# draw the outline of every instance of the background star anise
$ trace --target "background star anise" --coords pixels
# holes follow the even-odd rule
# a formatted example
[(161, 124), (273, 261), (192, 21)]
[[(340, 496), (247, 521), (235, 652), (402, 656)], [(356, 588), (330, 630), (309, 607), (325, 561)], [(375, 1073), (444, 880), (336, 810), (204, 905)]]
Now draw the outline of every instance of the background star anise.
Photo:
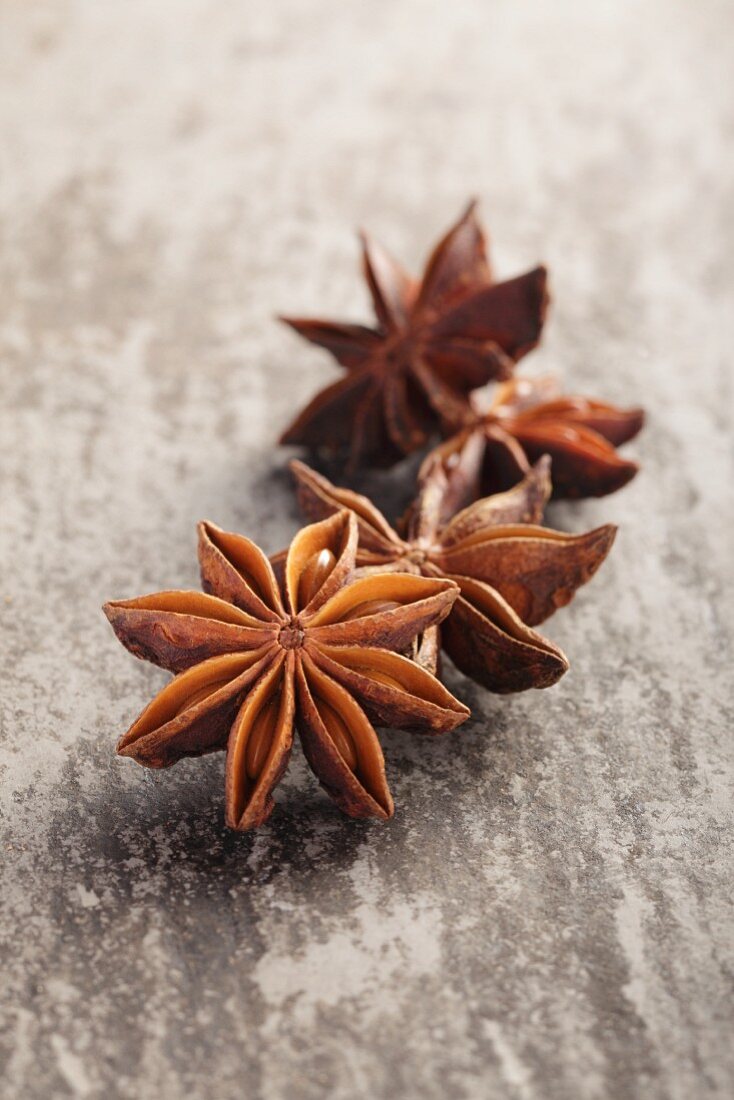
[(330, 351), (348, 374), (318, 394), (284, 433), (280, 442), (349, 453), (352, 467), (359, 462), (387, 466), (425, 445), (435, 432), (457, 430), (471, 412), (468, 394), (491, 380), (510, 378), (515, 362), (538, 343), (547, 307), (546, 272), (542, 266), (506, 282), (494, 283), (487, 256), (485, 238), (472, 205), (432, 252), (421, 280), (414, 280), (381, 246), (363, 234), (363, 266), (376, 314), (375, 326), (291, 318), (282, 318), (308, 340)]
[(409, 515), (407, 536), (403, 539), (365, 496), (335, 486), (301, 462), (292, 462), (301, 506), (310, 519), (331, 515), (346, 506), (355, 512), (360, 530), (357, 563), (370, 572), (386, 569), (449, 579), (458, 585), (461, 593), (440, 629), (425, 629), (415, 659), (434, 670), (441, 645), (461, 671), (492, 691), (505, 693), (554, 684), (569, 667), (559, 648), (532, 629), (572, 599), (577, 589), (592, 577), (610, 549), (617, 529), (609, 524), (577, 537), (538, 526), (550, 492), (549, 459), (543, 457), (518, 486), (505, 493), (479, 500), (446, 522), (446, 502), (464, 494), (463, 479), (474, 464), (464, 451), (448, 466), (437, 459), (424, 472), (419, 496)]
[(552, 457), (553, 495), (559, 498), (599, 497), (614, 492), (632, 479), (638, 471), (638, 464), (619, 456), (615, 448), (633, 438), (644, 425), (644, 411), (639, 408), (622, 409), (584, 396), (563, 394), (555, 377), (546, 376), (535, 379), (514, 379), (500, 386), (487, 412), (475, 412), (467, 427), (429, 454), (426, 468), (430, 468), (435, 455), (446, 459), (462, 450), (471, 436), (481, 444), (483, 452), (477, 466), (478, 479), (473, 489), (474, 497), (505, 490), (523, 478), (534, 461), (546, 453)]
[(286, 770), (296, 725), (311, 768), (340, 808), (350, 816), (386, 818), (394, 813), (381, 748), (371, 721), (434, 734), (454, 728), (470, 714), (430, 673), (394, 651), (404, 649), (416, 635), (442, 621), (459, 592), (451, 581), (392, 573), (351, 580), (359, 535), (354, 514), (343, 510), (325, 521), (305, 528), (294, 538), (285, 561), (284, 599), (267, 558), (250, 540), (206, 523), (200, 524), (199, 555), (204, 592), (172, 591), (107, 604), (104, 609), (120, 641), (136, 655), (177, 673), (121, 738), (116, 751), (149, 767), (166, 767), (183, 758), (226, 748), (226, 821), (232, 828), (245, 829), (264, 823), (273, 809), (272, 792)]

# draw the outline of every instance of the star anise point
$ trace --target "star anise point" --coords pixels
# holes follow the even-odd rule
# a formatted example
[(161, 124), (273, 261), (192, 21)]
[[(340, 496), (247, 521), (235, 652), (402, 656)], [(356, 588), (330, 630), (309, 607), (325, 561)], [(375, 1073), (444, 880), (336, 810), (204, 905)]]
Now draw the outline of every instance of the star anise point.
[(476, 204), (472, 200), (459, 220), (431, 252), (421, 282), (412, 279), (366, 231), (360, 231), (363, 268), (376, 313), (376, 325), (368, 326), (287, 317), (281, 318), (303, 337), (331, 352), (348, 374), (318, 394), (283, 433), (280, 442), (349, 452), (352, 467), (363, 459), (387, 466), (422, 446), (438, 431), (462, 426), (470, 414), (469, 393), (492, 379), (510, 378), (516, 360), (529, 351), (539, 339), (548, 303), (545, 267), (503, 283), (494, 283), (487, 258), (484, 235), (476, 217)]
[(577, 589), (591, 579), (611, 548), (617, 529), (608, 524), (576, 537), (539, 526), (550, 489), (548, 456), (543, 456), (528, 472), (522, 483), (508, 492), (474, 502), (455, 514), (446, 514), (445, 502), (463, 497), (463, 481), (474, 480), (477, 454), (469, 439), (465, 449), (455, 453), (453, 462), (445, 464), (436, 457), (421, 472), (421, 491), (409, 516), (405, 538), (395, 532), (371, 502), (352, 491), (338, 488), (300, 462), (291, 463), (305, 514), (324, 516), (350, 506), (358, 517), (360, 540), (357, 562), (365, 573), (403, 567), (431, 577), (442, 577), (458, 585), (460, 594), (442, 625), (426, 633), (414, 656), (432, 670), (436, 668), (439, 635), (446, 651), (460, 670), (492, 690), (502, 693), (552, 685), (567, 671), (568, 660), (559, 648), (532, 629), (571, 600)]
[(484, 411), (474, 402), (471, 416), (463, 430), (435, 449), (442, 461), (446, 461), (452, 453), (463, 448), (470, 434), (484, 450), (483, 466), (477, 490), (481, 494), (490, 494), (510, 488), (526, 474), (530, 464), (546, 453), (553, 459), (553, 496), (572, 498), (607, 495), (626, 485), (638, 471), (638, 464), (617, 454), (616, 447), (633, 438), (643, 427), (645, 416), (640, 408), (622, 409), (595, 399), (560, 393), (557, 380), (551, 375), (537, 378), (517, 378), (498, 387), (493, 403)]
[(234, 829), (250, 828), (265, 821), (273, 808), (272, 791), (286, 768), (297, 724), (308, 759), (321, 782), (347, 814), (385, 819), (394, 811), (380, 746), (369, 715), (389, 725), (431, 731), (452, 729), (469, 713), (430, 673), (411, 664), (398, 654), (419, 632), (430, 629), (447, 616), (459, 591), (452, 582), (398, 574), (352, 578), (357, 546), (357, 517), (346, 508), (303, 529), (294, 539), (283, 564), (283, 595), (268, 559), (252, 541), (203, 521), (199, 526), (199, 554), (204, 592), (171, 591), (105, 605), (104, 611), (121, 642), (135, 654), (179, 673), (144, 710), (118, 743), (117, 752), (149, 767), (168, 767), (181, 758), (226, 749), (226, 821)]

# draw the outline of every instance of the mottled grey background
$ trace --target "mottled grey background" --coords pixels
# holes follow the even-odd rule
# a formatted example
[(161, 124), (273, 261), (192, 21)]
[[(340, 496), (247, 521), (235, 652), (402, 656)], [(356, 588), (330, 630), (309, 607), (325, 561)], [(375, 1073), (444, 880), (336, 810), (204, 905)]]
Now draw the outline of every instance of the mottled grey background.
[[(1, 579), (2, 1076), (4, 1096), (28, 1098), (469, 1098), (479, 1100), (687, 1100), (732, 1096), (732, 676), (731, 351), (734, 14), (730, 3), (665, 0), (577, 3), (390, 0), (285, 2), (0, 0), (0, 163)], [(383, 739), (398, 812), (387, 826), (341, 819), (296, 758), (270, 825), (251, 837), (223, 829), (221, 756), (152, 775), (111, 754), (115, 739), (165, 678), (118, 647), (98, 608), (105, 598), (195, 583), (194, 522), (204, 515), (279, 549), (298, 521), (276, 436), (299, 404), (336, 375), (330, 361), (272, 322), (275, 311), (366, 317), (353, 229), (366, 224), (413, 265), (474, 193), (480, 197), (501, 274), (548, 262), (555, 300), (545, 343), (523, 369), (563, 371), (574, 389), (649, 408), (649, 429), (629, 451), (644, 462), (643, 474), (617, 497), (553, 509), (551, 520), (573, 531), (613, 520), (621, 535), (603, 572), (547, 627), (573, 664), (557, 688), (503, 700), (450, 675), (449, 683), (475, 710), (465, 727), (437, 742), (388, 731)]]

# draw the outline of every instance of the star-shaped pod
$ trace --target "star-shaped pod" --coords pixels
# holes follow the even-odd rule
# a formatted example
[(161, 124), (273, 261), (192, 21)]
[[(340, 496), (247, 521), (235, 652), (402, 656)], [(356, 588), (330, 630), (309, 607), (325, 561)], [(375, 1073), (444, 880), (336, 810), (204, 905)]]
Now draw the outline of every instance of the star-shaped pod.
[(568, 661), (559, 648), (532, 629), (570, 601), (578, 588), (592, 577), (611, 548), (616, 529), (608, 525), (579, 536), (569, 535), (539, 526), (550, 491), (549, 458), (542, 458), (513, 490), (477, 501), (446, 522), (446, 502), (463, 494), (464, 463), (470, 470), (473, 464), (464, 453), (447, 468), (438, 460), (424, 473), (419, 498), (409, 514), (407, 538), (402, 538), (366, 497), (335, 486), (300, 462), (290, 463), (298, 483), (299, 500), (306, 515), (315, 519), (347, 507), (356, 514), (359, 527), (358, 564), (370, 575), (386, 569), (453, 581), (461, 592), (443, 626), (425, 630), (415, 651), (415, 660), (434, 671), (441, 645), (462, 672), (492, 691), (503, 693), (550, 686), (568, 669)]
[(347, 375), (318, 394), (282, 435), (281, 442), (349, 454), (352, 467), (360, 463), (388, 466), (424, 445), (435, 432), (455, 430), (467, 420), (470, 392), (494, 379), (510, 378), (516, 361), (538, 344), (547, 307), (546, 272), (542, 266), (506, 282), (494, 282), (487, 257), (485, 239), (472, 203), (459, 221), (438, 244), (429, 258), (421, 281), (412, 278), (381, 246), (363, 234), (363, 267), (376, 314), (375, 326), (283, 317), (302, 336), (332, 353)]
[(599, 497), (616, 491), (632, 479), (638, 471), (638, 464), (620, 456), (615, 449), (634, 437), (644, 425), (644, 411), (639, 408), (622, 409), (584, 396), (561, 394), (556, 378), (542, 377), (537, 379), (516, 379), (501, 385), (488, 411), (476, 415), (466, 429), (436, 449), (436, 453), (445, 459), (461, 450), (471, 434), (483, 442), (484, 452), (477, 491), (478, 495), (502, 491), (517, 483), (540, 456), (547, 454), (552, 457), (553, 495), (559, 498)]
[(371, 722), (436, 734), (458, 726), (470, 713), (430, 673), (399, 654), (417, 635), (440, 622), (449, 612), (459, 591), (452, 582), (402, 574), (352, 578), (359, 530), (353, 513), (343, 511), (305, 528), (294, 538), (285, 560), (283, 597), (267, 557), (248, 539), (203, 522), (199, 530), (199, 556), (204, 592), (172, 591), (106, 604), (104, 610), (118, 638), (131, 652), (177, 674), (140, 715), (118, 743), (117, 752), (149, 767), (168, 767), (184, 757), (226, 749), (226, 823), (234, 829), (247, 829), (265, 822), (273, 809), (272, 792), (286, 769), (296, 727), (312, 770), (341, 809), (352, 817), (388, 818), (394, 813), (381, 748)]

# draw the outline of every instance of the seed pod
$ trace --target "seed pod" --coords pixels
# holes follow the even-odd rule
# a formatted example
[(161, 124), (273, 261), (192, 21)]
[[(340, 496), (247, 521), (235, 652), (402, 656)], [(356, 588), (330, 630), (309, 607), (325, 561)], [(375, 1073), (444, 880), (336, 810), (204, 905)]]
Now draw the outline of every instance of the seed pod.
[(280, 693), (276, 693), (262, 709), (253, 724), (247, 741), (246, 754), (246, 774), (252, 780), (258, 779), (267, 758), (277, 723), (280, 707)]
[(343, 621), (348, 621), (372, 615), (394, 610), (401, 606), (399, 602), (382, 599), (373, 599), (359, 604), (343, 616)]
[[(296, 536), (286, 556), (281, 587), (266, 556), (252, 541), (203, 522), (199, 528), (200, 565), (205, 593), (170, 590), (106, 605), (105, 610), (120, 640), (133, 652), (177, 673), (120, 739), (117, 751), (150, 767), (168, 767), (179, 759), (225, 749), (226, 824), (242, 831), (265, 823), (274, 807), (272, 794), (287, 766), (296, 729), (308, 761), (329, 796), (350, 816), (386, 820), (394, 813), (382, 752), (370, 714), (392, 726), (438, 732), (455, 728), (469, 713), (428, 675), (397, 654), (418, 634), (446, 618), (459, 592), (455, 583), (398, 573), (354, 579), (358, 534), (356, 518), (345, 509), (333, 517), (306, 527)], [(355, 621), (342, 621), (353, 609), (360, 609)], [(364, 666), (359, 674), (350, 671), (349, 662)], [(319, 667), (328, 661), (333, 675)]]
[(362, 666), (358, 665), (353, 665), (353, 671), (369, 676), (370, 679), (399, 690), (405, 690), (404, 685), (396, 678), (383, 671), (366, 665)]
[(184, 699), (176, 714), (179, 714), (212, 695), (222, 687), (229, 683), (229, 679), (224, 678), (204, 685)]
[(357, 770), (358, 756), (354, 742), (351, 737), (346, 724), (336, 710), (322, 699), (318, 699), (318, 706), (320, 717), (338, 751), (347, 765), (353, 772)]
[(325, 548), (313, 555), (307, 563), (300, 577), (298, 588), (298, 602), (300, 607), (305, 607), (318, 592), (336, 564), (336, 557), (329, 549)]

